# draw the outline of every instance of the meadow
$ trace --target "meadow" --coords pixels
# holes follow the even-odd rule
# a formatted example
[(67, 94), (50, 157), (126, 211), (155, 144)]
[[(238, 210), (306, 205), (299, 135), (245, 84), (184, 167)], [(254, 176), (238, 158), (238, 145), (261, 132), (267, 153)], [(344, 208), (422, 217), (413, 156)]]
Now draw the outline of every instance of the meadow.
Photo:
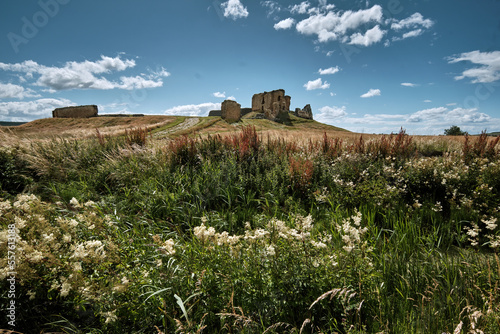
[[(380, 136), (346, 134), (338, 137), (325, 134), (302, 138), (259, 132), (251, 125), (236, 132), (156, 139), (147, 128), (128, 129), (122, 136), (98, 133), (84, 139), (63, 138), (11, 141), (4, 132), (0, 149), (0, 327), (26, 333), (54, 332), (75, 333), (471, 333), (500, 333), (500, 226), (500, 159), (498, 139), (482, 136), (415, 138), (404, 133)], [(15, 323), (10, 323), (8, 307), (15, 300)], [(15, 276), (14, 293), (9, 277)]]

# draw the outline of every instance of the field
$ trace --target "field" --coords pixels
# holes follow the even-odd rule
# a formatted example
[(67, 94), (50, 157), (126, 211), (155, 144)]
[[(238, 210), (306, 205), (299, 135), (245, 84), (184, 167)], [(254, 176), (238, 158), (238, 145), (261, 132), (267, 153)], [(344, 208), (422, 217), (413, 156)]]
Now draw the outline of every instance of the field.
[(500, 333), (500, 226), (500, 170), (499, 137), (416, 137), (405, 134), (381, 135), (356, 134), (311, 121), (294, 118), (289, 126), (251, 118), (232, 125), (215, 118), (157, 117), (83, 120), (43, 120), (0, 130), (0, 327), (24, 333), (445, 333)]

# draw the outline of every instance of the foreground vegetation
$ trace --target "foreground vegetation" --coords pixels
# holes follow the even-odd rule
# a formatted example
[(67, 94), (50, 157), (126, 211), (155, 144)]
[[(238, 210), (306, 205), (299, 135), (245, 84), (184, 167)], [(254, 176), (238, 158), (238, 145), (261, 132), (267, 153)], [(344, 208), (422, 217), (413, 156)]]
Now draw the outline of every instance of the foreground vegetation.
[(320, 140), (304, 143), (259, 137), (254, 128), (246, 127), (238, 134), (200, 138), (181, 137), (166, 143), (154, 142), (145, 130), (131, 130), (121, 137), (96, 136), (93, 140), (78, 141), (64, 139), (0, 147), (0, 284), (2, 313), (7, 315), (10, 265), (8, 238), (15, 234), (16, 327), (9, 326), (3, 317), (4, 328), (25, 332), (62, 331), (69, 333), (263, 333), (496, 333), (500, 327), (500, 227), (500, 162), (496, 139), (464, 137), (462, 148), (456, 151), (445, 143), (417, 143), (404, 133), (348, 144), (326, 135)]

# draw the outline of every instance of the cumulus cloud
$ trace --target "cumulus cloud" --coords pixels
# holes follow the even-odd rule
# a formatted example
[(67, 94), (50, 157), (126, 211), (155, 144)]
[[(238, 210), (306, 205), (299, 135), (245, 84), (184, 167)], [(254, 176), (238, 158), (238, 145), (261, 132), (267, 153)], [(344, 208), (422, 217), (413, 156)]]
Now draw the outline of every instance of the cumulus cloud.
[(210, 110), (219, 110), (221, 107), (221, 103), (215, 103), (207, 102), (207, 103), (184, 105), (175, 106), (169, 109), (165, 110), (164, 114), (170, 115), (183, 116), (207, 116)]
[(468, 69), (463, 71), (462, 75), (455, 77), (455, 80), (461, 80), (466, 78), (470, 78), (472, 83), (491, 83), (500, 80), (500, 51), (483, 52), (477, 51), (468, 52), (453, 56), (447, 58), (450, 63), (456, 63), (464, 61), (479, 65), (481, 66)]
[(0, 70), (25, 73), (23, 80), (30, 80), (37, 76), (39, 77), (33, 84), (42, 87), (48, 87), (49, 92), (74, 89), (96, 89), (101, 90), (120, 89), (131, 90), (136, 89), (161, 87), (163, 84), (162, 77), (166, 77), (170, 75), (163, 67), (156, 71), (152, 71), (148, 74), (143, 74), (136, 76), (121, 76), (119, 82), (108, 79), (103, 75), (109, 75), (115, 72), (120, 72), (136, 66), (135, 61), (130, 59), (121, 59), (119, 56), (114, 58), (103, 56), (97, 61), (87, 61), (79, 62), (71, 61), (66, 63), (61, 67), (41, 65), (31, 60), (20, 63), (12, 64), (0, 63)]
[(304, 1), (299, 4), (297, 4), (291, 7), (290, 12), (293, 14), (306, 14), (311, 4), (307, 1)]
[(331, 67), (326, 69), (322, 69), (320, 68), (318, 72), (321, 75), (327, 75), (334, 74), (340, 71), (340, 69), (337, 65), (336, 67)]
[(327, 81), (323, 82), (321, 78), (319, 78), (317, 79), (312, 81), (308, 81), (304, 86), (305, 87), (307, 91), (319, 89), (326, 89), (330, 87), (330, 85)]
[(362, 98), (368, 98), (376, 96), (380, 96), (381, 94), (381, 90), (379, 89), (370, 89), (368, 92), (360, 96)]
[(212, 94), (214, 97), (219, 98), (224, 98), (226, 97), (225, 92), (216, 92)]
[(415, 87), (419, 85), (412, 83), (405, 82), (400, 84), (402, 85), (400, 86), (411, 87)]
[(366, 31), (364, 35), (360, 33), (356, 33), (351, 36), (351, 40), (349, 44), (367, 46), (369, 46), (382, 40), (382, 39), (386, 32), (380, 29), (379, 25), (376, 25), (375, 27)]
[(402, 35), (398, 36), (394, 36), (392, 39), (393, 42), (415, 37), (422, 35), (425, 31), (429, 29), (434, 25), (434, 21), (430, 19), (425, 19), (421, 14), (417, 12), (409, 17), (399, 21), (395, 19), (390, 20), (389, 22), (392, 22), (391, 29), (397, 32), (401, 32), (406, 31)]
[(224, 16), (231, 19), (235, 20), (240, 18), (244, 18), (248, 17), (249, 13), (246, 7), (244, 7), (240, 0), (228, 0), (228, 1), (221, 4), (221, 5), (224, 10)]
[(39, 97), (41, 96), (34, 91), (28, 88), (25, 88), (22, 86), (9, 83), (5, 84), (4, 83), (0, 83), (0, 99), (22, 99), (32, 97)]
[(292, 18), (289, 18), (282, 20), (274, 25), (274, 29), (277, 30), (284, 29), (282, 30), (289, 29), (295, 24), (295, 20)]
[(418, 27), (428, 28), (432, 27), (434, 23), (432, 20), (423, 18), (422, 14), (421, 14), (417, 12), (405, 19), (399, 21), (395, 20), (394, 21), (391, 26), (391, 28), (395, 30), (410, 29), (414, 29)]
[(346, 107), (344, 106), (340, 107), (334, 106), (325, 106), (321, 108), (319, 108), (319, 113), (314, 116), (316, 117), (314, 117), (317, 121), (325, 123), (338, 121), (340, 119), (346, 116), (347, 116)]
[(31, 101), (0, 102), (0, 108), (3, 119), (14, 121), (30, 121), (34, 118), (47, 117), (51, 117), (52, 111), (56, 108), (70, 106), (76, 104), (67, 99), (60, 99), (44, 98)]
[[(297, 23), (296, 28), (299, 33), (306, 35), (317, 35), (319, 42), (325, 42), (345, 39), (347, 33), (360, 28), (371, 23), (380, 23), (382, 20), (382, 7), (378, 5), (375, 5), (368, 9), (356, 11), (334, 12), (335, 11), (318, 12), (303, 20)], [(370, 33), (375, 34), (376, 30)], [(356, 34), (356, 39), (360, 38)], [(361, 35), (363, 36), (367, 33)]]
[(412, 123), (419, 122), (432, 122), (445, 124), (448, 123), (458, 124), (477, 123), (486, 123), (492, 119), (489, 115), (479, 112), (477, 108), (470, 108), (468, 109), (459, 107), (451, 110), (446, 107), (437, 107), (428, 109), (420, 110), (408, 116), (407, 121)]

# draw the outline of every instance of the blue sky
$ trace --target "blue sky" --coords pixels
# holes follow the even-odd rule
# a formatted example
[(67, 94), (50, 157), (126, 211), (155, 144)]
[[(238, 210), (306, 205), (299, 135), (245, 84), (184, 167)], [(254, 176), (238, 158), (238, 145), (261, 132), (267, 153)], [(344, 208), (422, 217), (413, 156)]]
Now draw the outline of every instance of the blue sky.
[(249, 0), (120, 0), (35, 0), (31, 1), (3, 0), (0, 5), (0, 121), (26, 121), (49, 117), (53, 108), (71, 105), (98, 104), (100, 113), (131, 113), (206, 116), (209, 110), (219, 108), (223, 99), (235, 99), (244, 107), (250, 107), (252, 94), (283, 88), (291, 98), (291, 109), (311, 104), (316, 120), (358, 132), (371, 133), (397, 133), (401, 127), (411, 134), (440, 134), (453, 124), (469, 132), (500, 131), (500, 0), (484, 0), (473, 2), (469, 0), (411, 1), (398, 0), (364, 1), (347, 0), (271, 1)]

